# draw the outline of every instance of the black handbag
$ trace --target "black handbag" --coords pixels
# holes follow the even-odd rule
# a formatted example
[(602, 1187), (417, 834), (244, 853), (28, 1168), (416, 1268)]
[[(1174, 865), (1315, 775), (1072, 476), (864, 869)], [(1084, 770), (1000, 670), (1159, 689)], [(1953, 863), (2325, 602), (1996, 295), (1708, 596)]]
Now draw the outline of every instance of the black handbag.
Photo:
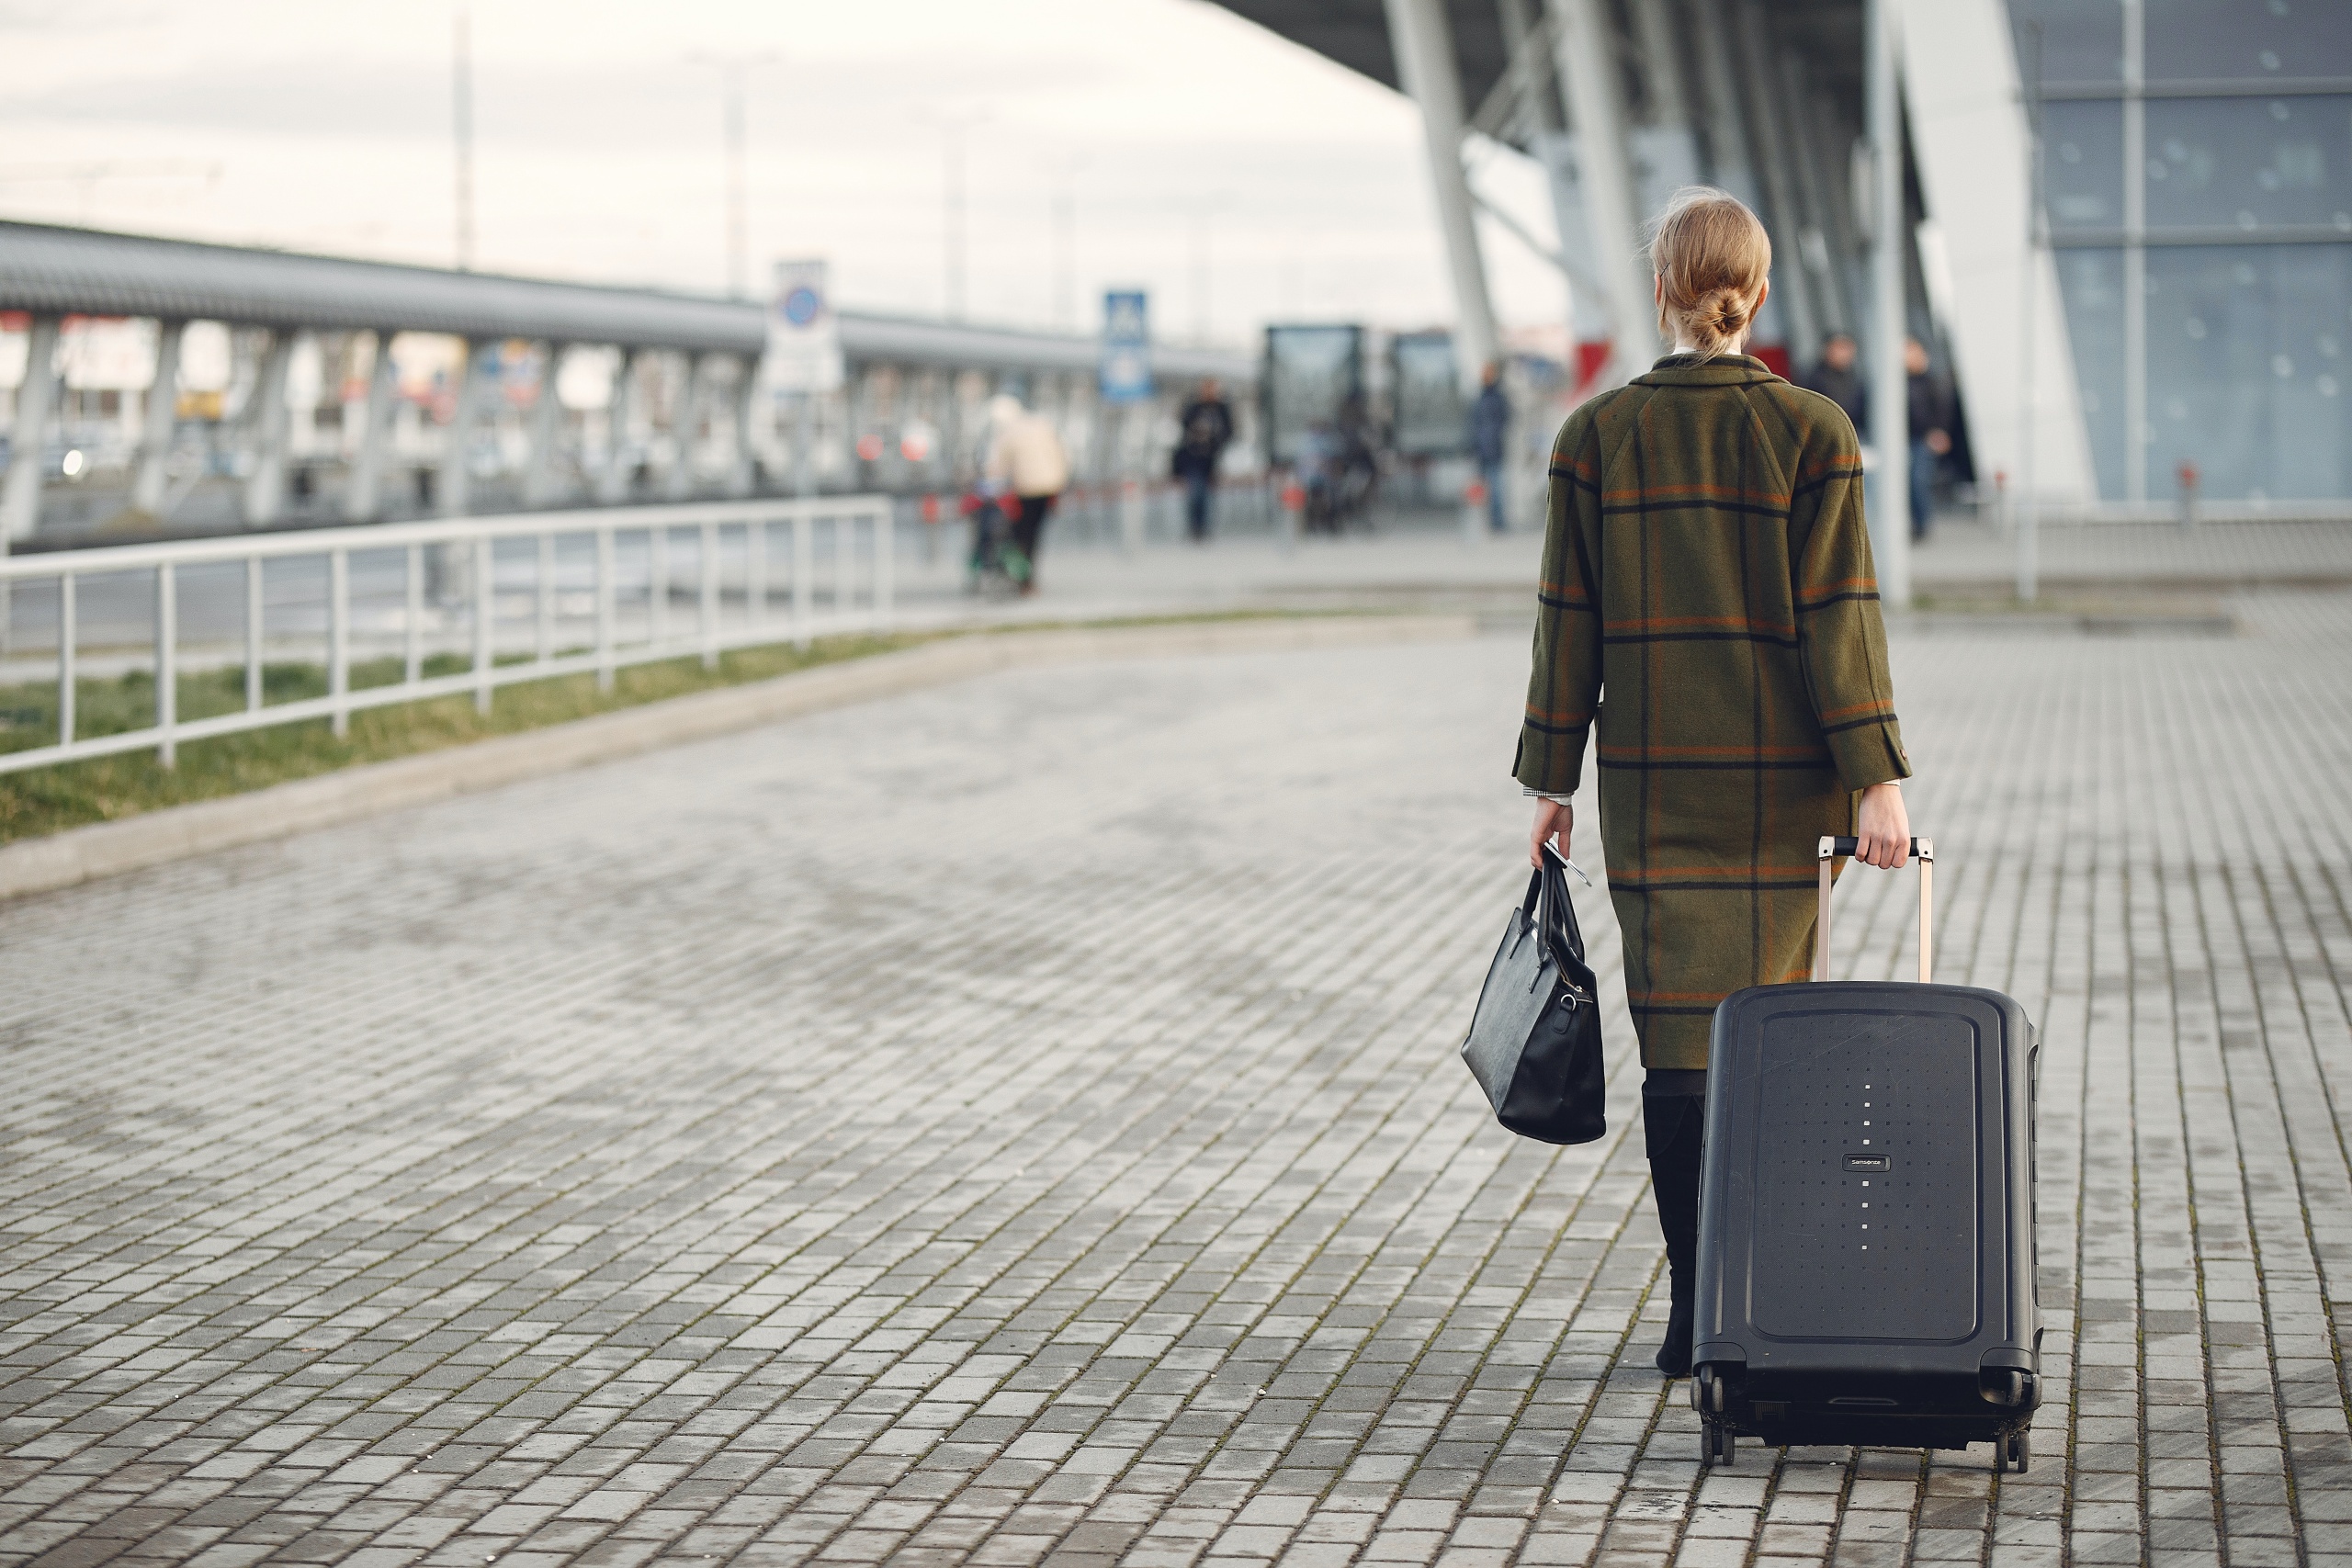
[(1504, 1127), (1521, 1135), (1566, 1145), (1600, 1139), (1606, 1130), (1606, 1086), (1596, 987), (1566, 886), (1567, 862), (1546, 843), (1542, 867), (1532, 874), (1524, 904), (1514, 910), (1484, 984), (1462, 1055)]

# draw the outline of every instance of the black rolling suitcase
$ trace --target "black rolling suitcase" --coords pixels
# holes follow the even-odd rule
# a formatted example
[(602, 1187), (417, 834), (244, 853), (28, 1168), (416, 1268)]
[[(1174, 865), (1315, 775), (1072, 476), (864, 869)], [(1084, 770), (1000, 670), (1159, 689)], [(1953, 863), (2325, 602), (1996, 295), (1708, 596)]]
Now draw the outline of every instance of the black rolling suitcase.
[(1850, 837), (1820, 842), (1820, 908), (1814, 983), (1747, 988), (1724, 999), (1713, 1021), (1698, 1254), (1692, 1390), (1708, 1463), (1731, 1463), (1736, 1435), (1783, 1444), (1957, 1448), (1989, 1441), (2001, 1469), (2025, 1470), (2028, 1426), (2041, 1398), (2033, 1187), (2035, 1034), (2018, 1002), (1996, 991), (1932, 983), (1932, 843), (1915, 839), (1920, 880), (1920, 984), (1826, 981), (1832, 856), (1853, 853)]

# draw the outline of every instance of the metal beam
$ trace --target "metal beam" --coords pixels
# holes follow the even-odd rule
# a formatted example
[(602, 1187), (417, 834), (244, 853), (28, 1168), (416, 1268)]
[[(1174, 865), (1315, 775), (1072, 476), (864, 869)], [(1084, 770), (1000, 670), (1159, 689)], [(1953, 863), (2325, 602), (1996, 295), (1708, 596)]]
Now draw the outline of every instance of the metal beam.
[(1486, 363), (1496, 357), (1498, 341), (1461, 152), (1464, 114), (1451, 37), (1442, 0), (1385, 0), (1391, 40), (1404, 86), (1419, 109), (1439, 222), (1456, 304), (1457, 367), (1466, 385), (1475, 383)]

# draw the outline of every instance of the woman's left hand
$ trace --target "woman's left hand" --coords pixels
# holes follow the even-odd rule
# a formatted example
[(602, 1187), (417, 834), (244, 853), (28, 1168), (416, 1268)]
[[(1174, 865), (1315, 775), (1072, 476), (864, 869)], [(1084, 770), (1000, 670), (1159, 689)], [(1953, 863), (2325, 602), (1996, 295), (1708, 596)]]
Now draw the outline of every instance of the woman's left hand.
[(1573, 818), (1573, 805), (1540, 797), (1535, 801), (1535, 814), (1530, 846), (1531, 865), (1542, 867), (1542, 848), (1546, 841), (1557, 835), (1559, 852), (1564, 859), (1571, 858), (1569, 853)]
[(1857, 859), (1882, 869), (1900, 869), (1908, 860), (1911, 837), (1905, 801), (1898, 784), (1889, 781), (1863, 789), (1856, 818)]

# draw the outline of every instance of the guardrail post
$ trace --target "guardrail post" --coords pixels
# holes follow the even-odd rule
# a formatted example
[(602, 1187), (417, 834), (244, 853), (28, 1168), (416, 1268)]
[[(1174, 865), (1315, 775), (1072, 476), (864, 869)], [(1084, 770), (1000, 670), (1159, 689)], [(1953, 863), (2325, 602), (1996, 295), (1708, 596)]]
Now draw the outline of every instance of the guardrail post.
[(601, 693), (609, 693), (614, 689), (616, 657), (616, 542), (614, 530), (608, 526), (597, 529), (596, 543), (597, 687)]
[(649, 528), (649, 638), (657, 649), (666, 646), (668, 637), (669, 586), (669, 531), (666, 525), (656, 525)]
[(894, 591), (895, 511), (887, 502), (875, 515), (875, 531), (873, 597), (873, 624), (877, 632), (888, 631), (893, 616)]
[(59, 746), (71, 748), (75, 728), (77, 611), (76, 579), (70, 573), (60, 576), (60, 603), (58, 660)]
[(813, 563), (812, 518), (807, 510), (799, 510), (793, 514), (793, 574), (792, 578), (793, 638), (797, 647), (806, 649), (810, 644)]
[(176, 767), (176, 576), (175, 564), (167, 561), (156, 568), (155, 655), (155, 717), (159, 737), (157, 751), (159, 764), (168, 769)]
[(492, 540), (485, 536), (477, 538), (474, 548), (475, 599), (474, 609), (474, 652), (475, 704), (479, 714), (486, 716), (492, 711), (495, 602)]
[(332, 734), (338, 739), (347, 738), (349, 726), (348, 696), (349, 687), (349, 552), (338, 548), (330, 554), (330, 690)]
[(537, 660), (543, 664), (552, 657), (553, 645), (555, 539), (552, 530), (540, 535), (538, 539), (537, 618), (536, 634)]
[(407, 547), (405, 564), (404, 679), (412, 686), (422, 679), (423, 553), (420, 546), (413, 544)]
[(244, 677), (246, 711), (258, 713), (264, 702), (263, 659), (265, 626), (264, 570), (260, 557), (248, 557), (245, 562), (245, 658)]
[(755, 630), (766, 625), (768, 583), (767, 536), (769, 525), (765, 518), (746, 523), (746, 599), (750, 624)]
[(702, 665), (707, 670), (715, 670), (718, 662), (718, 531), (716, 523), (704, 522), (698, 529), (699, 580), (698, 630), (702, 649)]

